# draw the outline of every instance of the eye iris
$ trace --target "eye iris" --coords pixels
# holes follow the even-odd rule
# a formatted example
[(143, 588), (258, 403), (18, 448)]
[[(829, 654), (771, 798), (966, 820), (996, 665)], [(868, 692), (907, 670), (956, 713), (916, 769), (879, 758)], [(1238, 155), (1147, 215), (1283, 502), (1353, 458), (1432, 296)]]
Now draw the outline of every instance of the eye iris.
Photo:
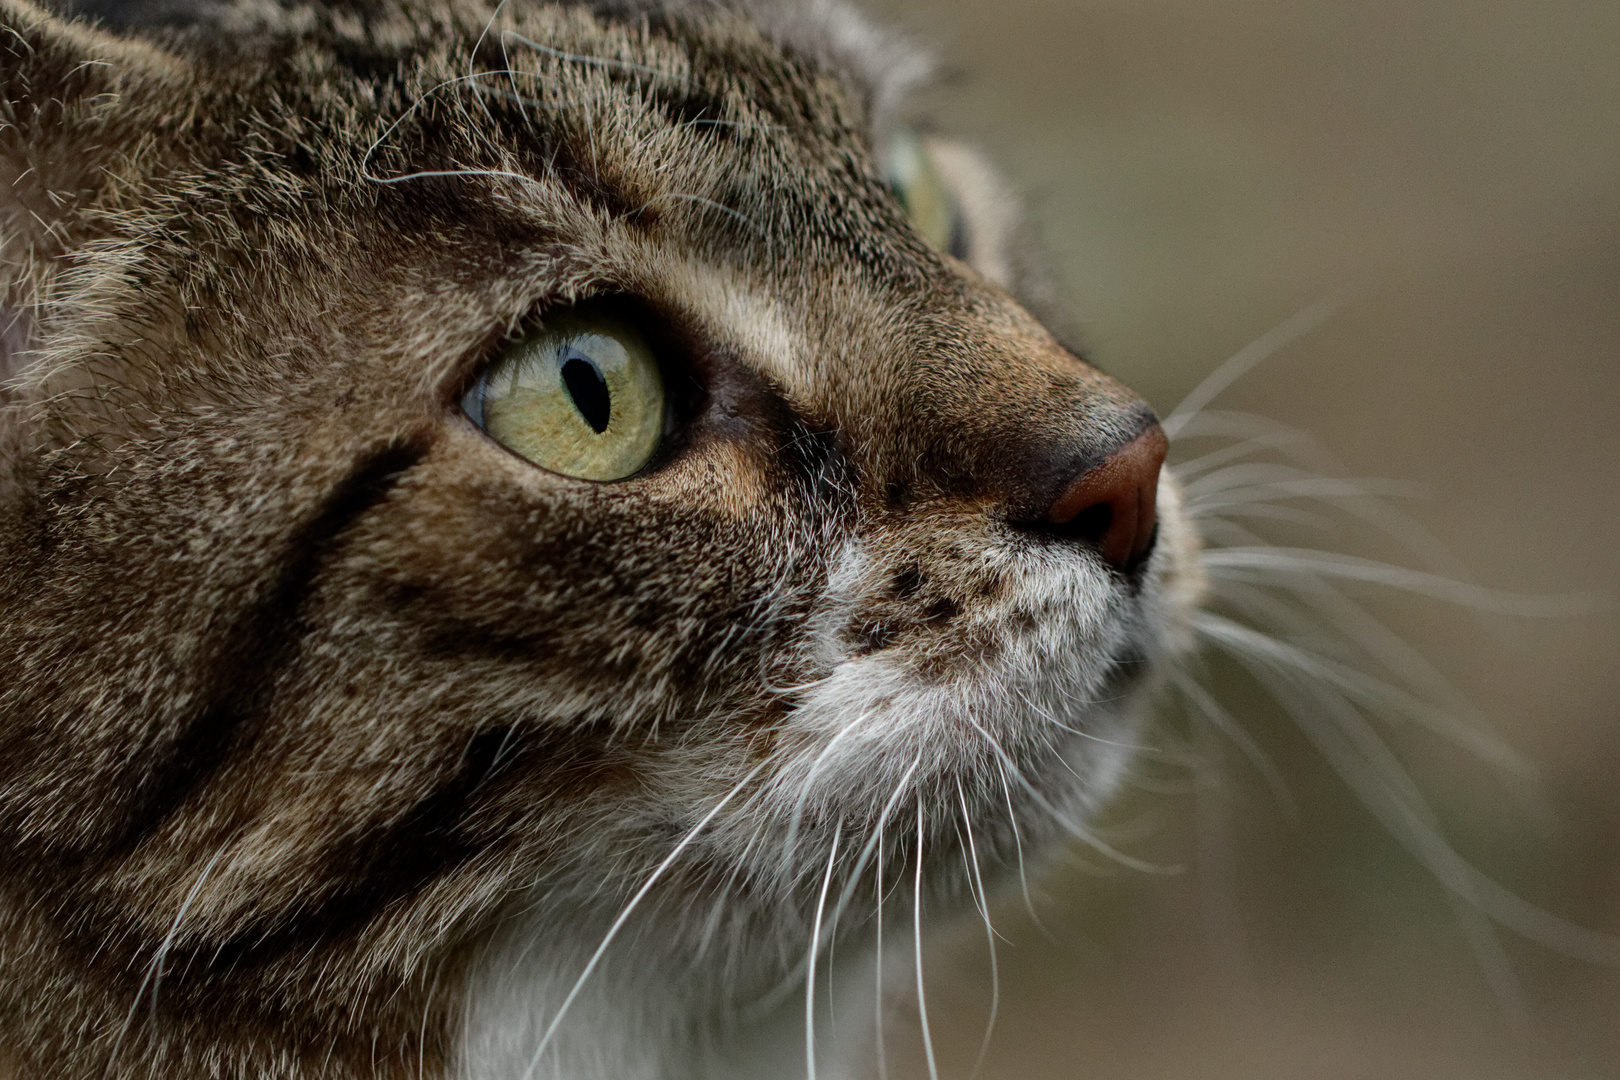
[(605, 431), (611, 418), (611, 399), (605, 379), (596, 366), (588, 358), (570, 349), (570, 354), (562, 365), (560, 373), (576, 408), (595, 433), (600, 434)]
[(589, 304), (549, 311), (541, 324), (507, 343), (463, 401), (463, 409), (494, 441), (545, 469), (573, 478), (602, 481), (625, 479), (647, 466), (661, 443), (666, 419), (663, 380), (656, 357), (631, 318)]

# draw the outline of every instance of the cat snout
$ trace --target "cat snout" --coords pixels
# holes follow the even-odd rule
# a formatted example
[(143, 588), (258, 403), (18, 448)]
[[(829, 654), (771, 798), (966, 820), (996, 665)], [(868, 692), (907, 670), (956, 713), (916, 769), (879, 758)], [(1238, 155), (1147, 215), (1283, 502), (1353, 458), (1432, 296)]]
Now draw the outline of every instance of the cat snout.
[(1156, 496), (1159, 476), (1169, 445), (1163, 429), (1155, 423), (1110, 453), (1101, 461), (1070, 481), (1048, 508), (1044, 525), (1048, 531), (1094, 545), (1107, 565), (1127, 574), (1138, 568), (1152, 549), (1156, 528)]

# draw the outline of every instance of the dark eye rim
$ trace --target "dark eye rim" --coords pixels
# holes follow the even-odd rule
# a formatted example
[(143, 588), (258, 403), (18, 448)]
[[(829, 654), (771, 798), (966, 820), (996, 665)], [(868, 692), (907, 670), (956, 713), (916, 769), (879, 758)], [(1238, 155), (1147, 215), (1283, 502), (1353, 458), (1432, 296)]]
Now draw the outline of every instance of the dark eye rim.
[(487, 377), (507, 347), (542, 326), (547, 316), (566, 311), (583, 311), (632, 324), (648, 344), (664, 384), (665, 409), (658, 447), (640, 469), (630, 475), (612, 480), (596, 480), (552, 474), (574, 483), (602, 485), (625, 484), (660, 470), (680, 455), (687, 443), (692, 425), (706, 407), (708, 397), (698, 362), (694, 362), (696, 335), (648, 301), (629, 292), (615, 291), (587, 294), (571, 301), (550, 300), (539, 302), (514, 328), (496, 330), (476, 352), (454, 392), (452, 410), (473, 427), (490, 444), (530, 466), (549, 472), (488, 435), (482, 416), (482, 391)]

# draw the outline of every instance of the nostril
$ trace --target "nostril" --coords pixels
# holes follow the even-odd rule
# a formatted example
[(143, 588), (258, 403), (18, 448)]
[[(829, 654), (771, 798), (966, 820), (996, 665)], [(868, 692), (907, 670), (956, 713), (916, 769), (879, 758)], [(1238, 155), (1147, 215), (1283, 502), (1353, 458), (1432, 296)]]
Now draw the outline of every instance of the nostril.
[(1109, 502), (1101, 502), (1085, 508), (1068, 521), (1064, 522), (1052, 521), (1068, 536), (1094, 542), (1098, 542), (1105, 537), (1113, 521), (1115, 507)]
[(1064, 534), (1096, 545), (1105, 562), (1121, 572), (1133, 571), (1151, 549), (1156, 527), (1156, 496), (1159, 473), (1169, 446), (1163, 430), (1156, 424), (1070, 483), (1049, 508), (1046, 519)]

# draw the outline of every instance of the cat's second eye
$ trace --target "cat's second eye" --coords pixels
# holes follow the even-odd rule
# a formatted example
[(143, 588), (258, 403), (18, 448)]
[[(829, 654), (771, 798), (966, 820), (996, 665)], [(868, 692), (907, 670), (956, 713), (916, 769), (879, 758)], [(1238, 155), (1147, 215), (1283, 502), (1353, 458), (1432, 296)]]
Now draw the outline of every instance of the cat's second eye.
[(965, 256), (965, 239), (960, 210), (952, 193), (916, 132), (903, 127), (892, 138), (886, 154), (886, 168), (890, 187), (905, 208), (916, 230), (934, 246), (959, 258)]
[(663, 378), (651, 347), (630, 320), (606, 311), (581, 306), (547, 314), (540, 325), (508, 344), (462, 400), (465, 413), (495, 441), (541, 467), (574, 478), (601, 481), (623, 479), (643, 469), (657, 451), (663, 434), (666, 412)]

